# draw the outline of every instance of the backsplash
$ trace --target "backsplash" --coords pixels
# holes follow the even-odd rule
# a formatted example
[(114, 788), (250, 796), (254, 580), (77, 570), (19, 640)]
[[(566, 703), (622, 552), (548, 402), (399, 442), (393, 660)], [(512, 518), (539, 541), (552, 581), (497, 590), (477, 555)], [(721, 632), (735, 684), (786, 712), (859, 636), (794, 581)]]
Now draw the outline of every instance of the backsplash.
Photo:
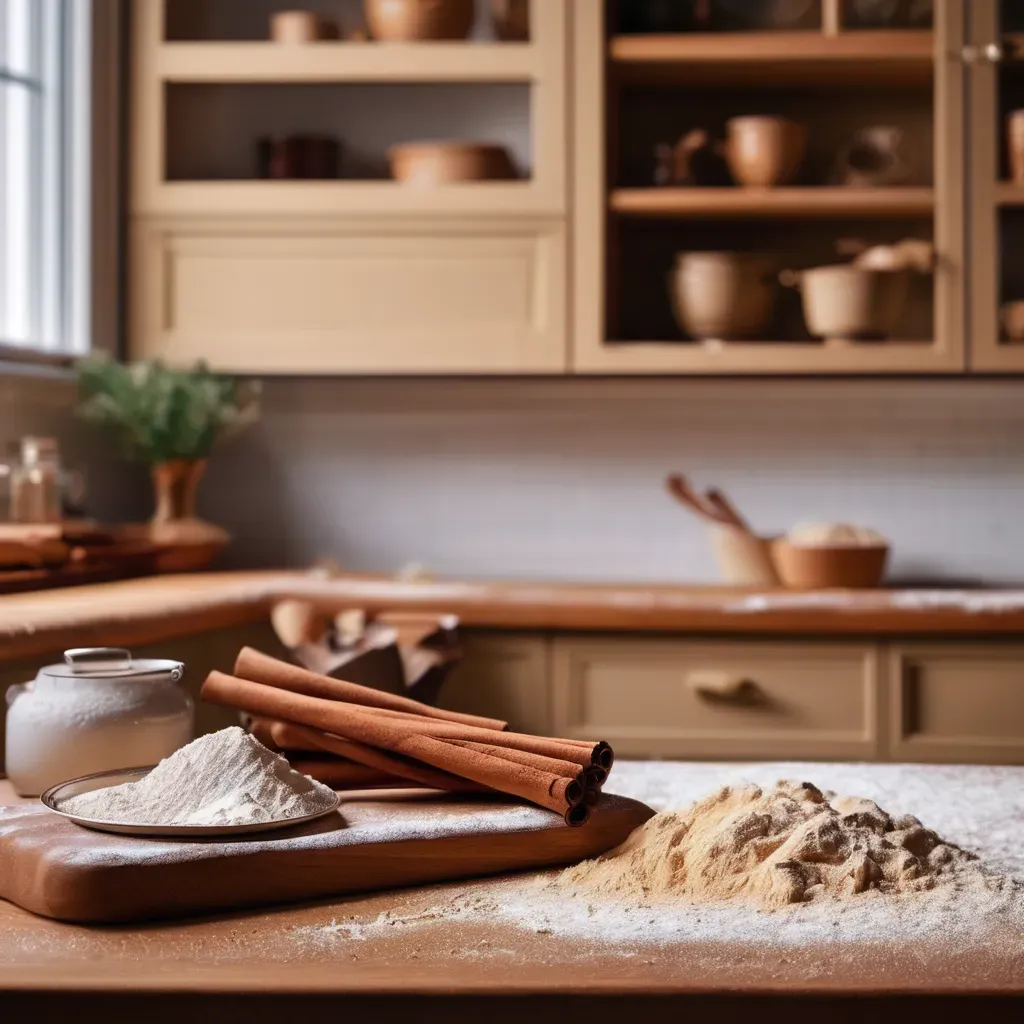
[(304, 565), (328, 555), (352, 570), (392, 571), (409, 562), (421, 562), (438, 574), (473, 577), (715, 582), (718, 575), (701, 525), (667, 497), (661, 481), (672, 468), (725, 488), (759, 531), (779, 531), (802, 519), (844, 519), (881, 529), (894, 542), (893, 576), (904, 580), (1024, 582), (1024, 549), (1017, 536), (1024, 506), (1024, 384), (1015, 381), (735, 380), (279, 380), (267, 382), (263, 423), (216, 457), (200, 494), (201, 513), (228, 527), (237, 536), (228, 561), (235, 565)]

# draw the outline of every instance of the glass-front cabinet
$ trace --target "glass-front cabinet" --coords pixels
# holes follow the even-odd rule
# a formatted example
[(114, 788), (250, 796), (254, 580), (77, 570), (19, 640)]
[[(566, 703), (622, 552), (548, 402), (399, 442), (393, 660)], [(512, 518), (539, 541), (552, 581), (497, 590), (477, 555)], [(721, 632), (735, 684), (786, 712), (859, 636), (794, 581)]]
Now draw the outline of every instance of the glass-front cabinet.
[(970, 223), (969, 250), (969, 325), (971, 369), (981, 372), (1024, 372), (1024, 4), (1019, 0), (969, 0), (967, 8), (967, 40), (961, 54), (967, 71), (969, 140), (967, 178)]

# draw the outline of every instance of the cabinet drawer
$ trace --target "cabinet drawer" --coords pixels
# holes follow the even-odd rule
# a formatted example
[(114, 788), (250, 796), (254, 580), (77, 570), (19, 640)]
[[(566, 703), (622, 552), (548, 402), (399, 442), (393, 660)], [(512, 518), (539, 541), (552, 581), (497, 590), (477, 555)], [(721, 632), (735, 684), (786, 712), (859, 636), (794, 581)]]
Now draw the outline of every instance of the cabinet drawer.
[(565, 311), (565, 224), (561, 219), (431, 221), (372, 219), (314, 222), (291, 219), (237, 221), (142, 218), (135, 222), (130, 348), (134, 358), (163, 357), (178, 364), (204, 357), (217, 369), (240, 372), (369, 373), (519, 373), (564, 371), (567, 361)]
[(889, 646), (888, 667), (890, 697), (889, 757), (896, 760), (986, 763), (1024, 763), (1024, 645), (984, 644), (902, 644)]
[(812, 643), (595, 640), (567, 638), (555, 640), (553, 673), (555, 729), (559, 734), (609, 740), (620, 754), (630, 756), (872, 758), (878, 754), (876, 653), (871, 646)]

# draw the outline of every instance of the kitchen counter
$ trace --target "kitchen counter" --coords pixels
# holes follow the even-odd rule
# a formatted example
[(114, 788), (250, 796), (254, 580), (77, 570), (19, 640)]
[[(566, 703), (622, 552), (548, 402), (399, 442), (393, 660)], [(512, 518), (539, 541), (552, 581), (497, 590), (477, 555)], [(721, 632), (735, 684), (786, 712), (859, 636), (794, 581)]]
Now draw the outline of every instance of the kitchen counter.
[(943, 837), (978, 852), (988, 866), (1011, 879), (1007, 906), (939, 904), (919, 893), (882, 906), (871, 893), (842, 909), (801, 906), (774, 913), (685, 907), (624, 910), (562, 897), (554, 903), (536, 874), (440, 885), (302, 906), (141, 927), (84, 928), (40, 919), (8, 904), (0, 904), (0, 1003), (6, 1012), (71, 1013), (142, 1014), (149, 1020), (177, 1019), (186, 1011), (196, 1020), (263, 1020), (326, 1011), (378, 1019), (455, 1020), (562, 1020), (577, 1012), (655, 1021), (706, 1012), (725, 1020), (776, 1020), (771, 1012), (826, 1014), (832, 1021), (949, 1020), (980, 1013), (988, 1020), (1022, 1020), (1024, 995), (1024, 768), (827, 764), (701, 764), (624, 762), (615, 767), (613, 788), (662, 809), (684, 804), (720, 785), (750, 779), (766, 785), (781, 777), (798, 777), (838, 791), (871, 797), (892, 813), (914, 813)]
[(642, 584), (628, 585), (448, 581), (406, 582), (387, 577), (348, 575), (330, 579), (304, 572), (262, 571), (165, 576), (0, 597), (0, 659), (9, 660), (87, 644), (138, 645), (263, 619), (274, 600), (290, 596), (308, 598), (327, 612), (353, 606), (396, 609), (426, 608), (456, 613), (467, 627), (528, 630), (673, 632), (690, 634), (869, 636), (1024, 636), (1024, 590), (903, 590), (792, 592)]

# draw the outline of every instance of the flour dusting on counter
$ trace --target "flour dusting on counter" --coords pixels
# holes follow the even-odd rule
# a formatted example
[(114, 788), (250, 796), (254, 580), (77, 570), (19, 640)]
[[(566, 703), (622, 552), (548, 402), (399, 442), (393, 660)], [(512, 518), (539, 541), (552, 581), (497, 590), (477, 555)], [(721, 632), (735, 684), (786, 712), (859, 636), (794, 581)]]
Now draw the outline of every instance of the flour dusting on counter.
[(231, 727), (195, 740), (162, 761), (140, 781), (92, 791), (69, 798), (61, 803), (59, 810), (99, 821), (134, 824), (213, 826), (245, 825), (306, 816), (328, 809), (337, 801), (334, 792), (320, 783), (291, 769), (288, 762), (238, 727)]

